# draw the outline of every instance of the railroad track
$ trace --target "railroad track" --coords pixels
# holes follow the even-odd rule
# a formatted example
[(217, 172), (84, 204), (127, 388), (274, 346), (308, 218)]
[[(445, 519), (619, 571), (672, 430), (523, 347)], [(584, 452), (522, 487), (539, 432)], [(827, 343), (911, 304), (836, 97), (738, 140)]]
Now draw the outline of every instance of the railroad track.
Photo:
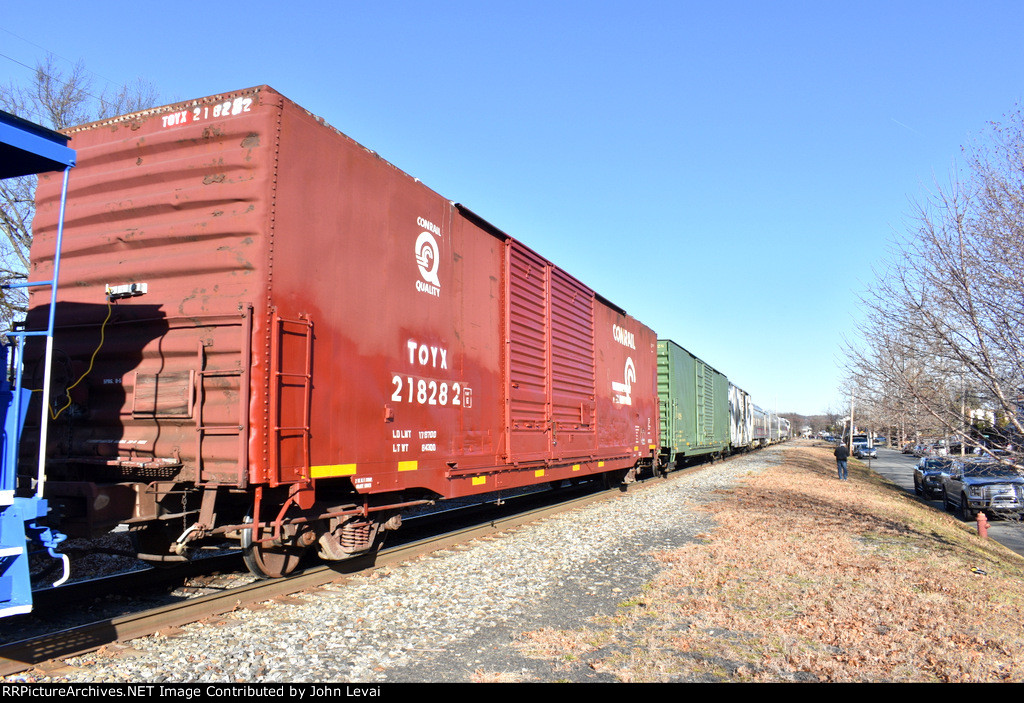
[[(115, 643), (154, 634), (270, 600), (289, 598), (331, 583), (341, 582), (354, 575), (397, 564), (425, 554), (462, 544), (613, 497), (623, 490), (642, 490), (645, 486), (711, 468), (718, 464), (698, 464), (656, 479), (649, 477), (635, 484), (604, 490), (595, 490), (599, 482), (563, 489), (555, 494), (549, 491), (511, 497), (497, 503), (491, 502), (455, 509), (407, 520), (400, 533), (405, 542), (379, 550), (376, 556), (313, 566), (281, 579), (261, 580), (153, 608), (106, 618), (10, 643), (0, 646), (0, 676), (16, 674), (50, 662), (90, 652)], [(207, 572), (224, 569), (229, 558), (239, 565), (238, 554), (221, 557), (209, 557), (194, 563), (193, 568), (207, 561)], [(443, 533), (438, 533), (438, 521), (448, 526)], [(63, 598), (64, 602), (77, 602), (69, 595)]]
[[(431, 529), (428, 525), (417, 525), (415, 520), (408, 520), (403, 530), (411, 541), (381, 549), (373, 559), (368, 557), (314, 566), (280, 579), (261, 580), (166, 605), (74, 626), (0, 646), (0, 676), (16, 674), (53, 660), (84, 654), (114, 643), (150, 635), (269, 600), (289, 597), (375, 569), (397, 564), (416, 557), (510, 529), (597, 501), (608, 499), (617, 489), (577, 494), (586, 487), (562, 490), (574, 496), (551, 504), (551, 493), (537, 493), (508, 499), (496, 507), (493, 503), (444, 512), (444, 522), (458, 526), (441, 534), (418, 535)], [(71, 596), (65, 596), (64, 602), (75, 602)]]

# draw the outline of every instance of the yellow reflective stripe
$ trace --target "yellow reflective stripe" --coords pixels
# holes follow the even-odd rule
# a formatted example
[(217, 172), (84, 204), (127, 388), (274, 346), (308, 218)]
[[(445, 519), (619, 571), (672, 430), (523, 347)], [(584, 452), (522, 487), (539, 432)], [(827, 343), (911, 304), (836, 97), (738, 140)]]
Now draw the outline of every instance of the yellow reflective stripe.
[(324, 478), (356, 475), (357, 464), (352, 464), (327, 465), (321, 466), (315, 466), (311, 467), (311, 478)]
[(472, 485), (476, 486), (477, 485), (485, 485), (487, 481), (486, 477), (479, 476), (471, 478)]
[(411, 461), (400, 461), (398, 464), (398, 471), (414, 471), (418, 469), (418, 461), (413, 460)]

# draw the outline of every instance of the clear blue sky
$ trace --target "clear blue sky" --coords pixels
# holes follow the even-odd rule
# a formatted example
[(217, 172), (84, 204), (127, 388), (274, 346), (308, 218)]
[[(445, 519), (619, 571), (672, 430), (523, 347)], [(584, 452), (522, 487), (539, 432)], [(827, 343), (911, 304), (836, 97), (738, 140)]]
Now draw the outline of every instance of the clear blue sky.
[(0, 82), (28, 80), (30, 67), (48, 51), (72, 62), (82, 59), (99, 86), (146, 78), (168, 103), (263, 84), (270, 85), (453, 201), (463, 203), (721, 371), (764, 406), (809, 414), (840, 407), (838, 359), (843, 335), (858, 337), (857, 294), (873, 276), (872, 264), (887, 256), (888, 243), (934, 180), (947, 181), (962, 145), (1016, 107), (1024, 91), (1024, 2), (1005, 2), (787, 2), (600, 2), (302, 1), (88, 3), (0, 1)]

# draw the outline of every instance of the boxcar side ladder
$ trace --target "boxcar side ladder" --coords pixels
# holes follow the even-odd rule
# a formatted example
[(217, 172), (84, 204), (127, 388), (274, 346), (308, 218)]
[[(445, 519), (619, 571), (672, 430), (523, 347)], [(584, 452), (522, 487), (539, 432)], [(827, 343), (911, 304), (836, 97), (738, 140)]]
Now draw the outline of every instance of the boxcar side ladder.
[(270, 483), (306, 482), (310, 480), (310, 419), (312, 384), (312, 367), (313, 323), (309, 318), (290, 319), (282, 318), (275, 313), (271, 344), (271, 367), (270, 416), (272, 424), (270, 442), (272, 475)]

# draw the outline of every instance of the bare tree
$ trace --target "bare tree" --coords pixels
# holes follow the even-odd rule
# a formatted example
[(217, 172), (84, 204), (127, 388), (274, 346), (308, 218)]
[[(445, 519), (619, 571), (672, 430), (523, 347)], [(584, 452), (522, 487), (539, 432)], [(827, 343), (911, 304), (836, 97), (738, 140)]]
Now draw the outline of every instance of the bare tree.
[[(141, 79), (110, 90), (96, 91), (94, 80), (81, 61), (66, 71), (53, 56), (48, 56), (38, 63), (31, 81), (23, 85), (12, 82), (0, 87), (0, 109), (55, 130), (59, 130), (96, 119), (135, 111), (153, 106), (158, 101), (158, 94), (151, 84)], [(29, 265), (36, 177), (0, 180), (0, 283), (9, 283), (25, 279)], [(26, 310), (27, 299), (23, 289), (4, 290), (0, 303), (0, 328), (5, 329)]]
[[(1018, 406), (1024, 382), (1024, 215), (1024, 116), (1019, 109), (1002, 123), (993, 123), (982, 141), (964, 150), (967, 165), (948, 187), (939, 188), (917, 209), (913, 225), (898, 243), (900, 256), (879, 278), (865, 302), (870, 328), (880, 332), (863, 350), (848, 345), (851, 374), (863, 382), (868, 379), (889, 396), (885, 402), (903, 414), (924, 413), (935, 430), (981, 446), (987, 451), (998, 449), (1014, 450), (1014, 463), (1024, 469), (1019, 448), (1024, 429)], [(969, 419), (979, 413), (997, 419), (985, 441), (980, 441), (978, 423)]]
[(823, 411), (822, 416), (824, 425), (823, 430), (834, 436), (842, 435), (842, 418), (844, 414), (831, 404)]

